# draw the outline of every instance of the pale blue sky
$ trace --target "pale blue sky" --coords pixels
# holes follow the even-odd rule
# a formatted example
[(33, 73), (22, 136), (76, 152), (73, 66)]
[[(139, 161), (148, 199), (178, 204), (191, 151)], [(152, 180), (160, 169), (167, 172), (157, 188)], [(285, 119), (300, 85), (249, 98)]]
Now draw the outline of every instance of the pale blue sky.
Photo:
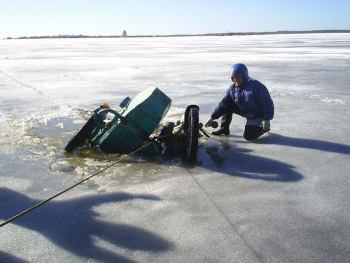
[(25, 35), (87, 34), (94, 35), (120, 35), (123, 29), (127, 30), (129, 34), (182, 34), (220, 32), (266, 31), (287, 30), (334, 29), (350, 29), (350, 0), (317, 1), (313, 0), (244, 0), (113, 0), (0, 0), (0, 36), (5, 37), (9, 36), (13, 37)]

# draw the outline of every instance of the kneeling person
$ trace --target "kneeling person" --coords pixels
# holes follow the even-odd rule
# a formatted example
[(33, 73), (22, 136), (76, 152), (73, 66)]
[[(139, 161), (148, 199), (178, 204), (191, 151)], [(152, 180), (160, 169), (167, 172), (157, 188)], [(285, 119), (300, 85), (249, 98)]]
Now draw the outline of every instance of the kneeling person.
[(243, 64), (238, 63), (233, 65), (231, 71), (231, 80), (233, 82), (205, 125), (207, 127), (211, 126), (213, 120), (222, 117), (221, 126), (219, 130), (212, 133), (214, 135), (229, 135), (230, 133), (229, 127), (232, 120), (232, 114), (234, 113), (246, 118), (245, 130), (243, 135), (246, 140), (253, 140), (259, 137), (264, 133), (270, 131), (270, 122), (273, 118), (274, 112), (274, 105), (270, 95), (266, 87), (258, 81), (249, 77), (247, 67)]

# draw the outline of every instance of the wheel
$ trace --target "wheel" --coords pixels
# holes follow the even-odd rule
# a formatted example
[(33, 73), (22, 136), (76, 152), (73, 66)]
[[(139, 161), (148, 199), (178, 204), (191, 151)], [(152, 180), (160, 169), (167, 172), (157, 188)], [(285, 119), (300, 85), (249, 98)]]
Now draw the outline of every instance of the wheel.
[(65, 148), (66, 153), (67, 152), (71, 152), (76, 148), (84, 144), (87, 139), (88, 141), (89, 137), (89, 136), (92, 130), (95, 126), (95, 123), (94, 116), (91, 116), (89, 119), (82, 128), (78, 130), (78, 131), (68, 142)]
[(186, 109), (185, 118), (184, 130), (185, 132), (185, 146), (184, 159), (186, 162), (193, 163), (196, 159), (198, 145), (199, 129), (199, 110), (198, 106), (192, 105)]
[(175, 125), (175, 123), (173, 122), (167, 122), (163, 124), (162, 125), (161, 123), (159, 136), (160, 138), (165, 137), (169, 137), (173, 132)]

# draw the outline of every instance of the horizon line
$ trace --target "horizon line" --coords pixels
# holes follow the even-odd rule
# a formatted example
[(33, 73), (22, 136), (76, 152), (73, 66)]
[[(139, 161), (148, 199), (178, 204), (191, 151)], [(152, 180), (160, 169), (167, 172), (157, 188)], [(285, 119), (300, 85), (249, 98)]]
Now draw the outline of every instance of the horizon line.
[(189, 34), (151, 34), (129, 35), (125, 36), (121, 35), (95, 35), (73, 34), (69, 34), (47, 35), (28, 36), (12, 37), (6, 37), (2, 40), (21, 39), (34, 39), (57, 38), (131, 38), (154, 37), (180, 37), (203, 36), (234, 36), (255, 35), (259, 35), (282, 34), (290, 34), (313, 33), (350, 33), (350, 29), (325, 29), (323, 30), (288, 30), (266, 31), (259, 31), (237, 32), (215, 33)]

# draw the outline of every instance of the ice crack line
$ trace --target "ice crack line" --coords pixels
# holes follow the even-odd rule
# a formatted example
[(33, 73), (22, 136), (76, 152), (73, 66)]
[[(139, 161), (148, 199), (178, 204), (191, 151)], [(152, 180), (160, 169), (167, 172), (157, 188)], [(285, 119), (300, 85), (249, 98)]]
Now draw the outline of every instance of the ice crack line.
[(16, 78), (1, 70), (0, 69), (0, 73), (6, 77), (10, 79), (16, 83), (20, 85), (28, 88), (42, 95), (46, 95), (42, 91), (30, 85), (23, 82)]
[[(7, 73), (2, 70), (0, 70), (0, 73), (4, 76), (8, 78), (21, 86), (28, 88), (39, 94), (43, 96), (45, 96), (45, 98), (51, 98), (49, 99), (53, 101), (51, 102), (55, 102), (55, 104), (62, 105), (62, 104), (59, 99), (57, 102), (57, 98), (44, 92), (37, 88), (22, 81), (14, 77)], [(68, 104), (67, 106), (72, 107), (74, 107)]]
[(253, 248), (248, 242), (245, 238), (239, 231), (236, 225), (233, 224), (229, 218), (217, 203), (214, 201), (206, 190), (195, 177), (190, 171), (187, 167), (186, 170), (195, 182), (197, 185), (206, 196), (207, 198), (210, 202), (217, 210), (219, 213), (231, 227), (238, 235), (244, 243), (246, 246), (253, 254), (258, 260), (260, 262), (264, 262), (261, 255), (258, 252), (258, 251)]

